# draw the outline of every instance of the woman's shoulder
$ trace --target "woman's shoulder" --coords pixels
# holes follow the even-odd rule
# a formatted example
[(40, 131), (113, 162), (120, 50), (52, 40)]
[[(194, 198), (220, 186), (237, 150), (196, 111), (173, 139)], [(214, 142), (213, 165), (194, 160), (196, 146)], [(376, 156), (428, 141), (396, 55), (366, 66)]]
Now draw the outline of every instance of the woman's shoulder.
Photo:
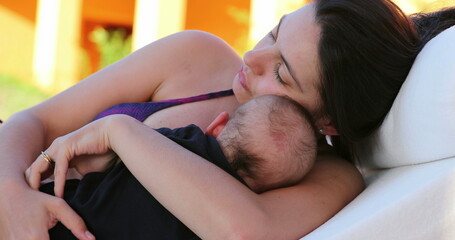
[(187, 42), (188, 40), (190, 41), (195, 40), (195, 41), (191, 43), (199, 43), (202, 45), (209, 43), (207, 44), (223, 44), (227, 46), (229, 46), (224, 40), (217, 36), (211, 33), (203, 31), (197, 30), (184, 30), (173, 35), (178, 38), (184, 38)]
[(172, 65), (171, 69), (167, 71), (170, 75), (164, 77), (165, 80), (161, 85), (158, 92), (152, 97), (154, 101), (191, 96), (199, 94), (228, 89), (232, 87), (232, 82), (236, 73), (237, 73), (242, 62), (238, 54), (222, 39), (210, 33), (194, 30), (186, 30), (163, 39), (163, 43), (173, 47), (173, 51), (166, 57), (171, 59)]
[(198, 58), (202, 61), (207, 64), (215, 65), (228, 65), (235, 64), (238, 71), (238, 64), (242, 61), (240, 57), (232, 47), (226, 42), (222, 39), (217, 36), (210, 33), (196, 30), (189, 30), (181, 32), (181, 37), (185, 39), (188, 49), (188, 53), (195, 54), (193, 57)]
[(195, 59), (201, 60), (205, 59), (204, 63), (213, 63), (212, 58), (225, 58), (233, 60), (238, 60), (239, 56), (229, 44), (222, 39), (210, 33), (197, 30), (187, 30), (175, 33), (155, 41), (140, 49), (133, 53), (138, 58), (143, 58), (150, 59), (148, 58), (158, 57), (162, 59), (168, 60), (175, 65), (182, 62), (195, 63)]
[(319, 154), (314, 167), (308, 175), (307, 181), (314, 183), (317, 185), (323, 185), (324, 188), (329, 188), (334, 191), (344, 193), (343, 195), (347, 198), (346, 201), (350, 201), (362, 191), (365, 187), (363, 178), (359, 170), (350, 162), (334, 154)]
[[(175, 48), (179, 50), (181, 54), (194, 54), (197, 50), (199, 54), (209, 54), (215, 56), (219, 56), (228, 53), (229, 55), (225, 57), (234, 57), (238, 58), (238, 56), (233, 48), (225, 41), (219, 37), (211, 33), (197, 30), (186, 30), (174, 34), (159, 40), (171, 45)], [(198, 55), (192, 56), (197, 57)]]

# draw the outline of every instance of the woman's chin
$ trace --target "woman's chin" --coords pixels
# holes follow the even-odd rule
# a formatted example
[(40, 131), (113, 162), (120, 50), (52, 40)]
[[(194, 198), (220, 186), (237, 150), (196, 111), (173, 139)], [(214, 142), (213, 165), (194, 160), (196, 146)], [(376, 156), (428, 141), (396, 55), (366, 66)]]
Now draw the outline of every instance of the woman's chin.
[(252, 99), (251, 93), (244, 88), (239, 82), (237, 78), (234, 80), (232, 88), (235, 96), (238, 102), (242, 104), (247, 102)]
[(243, 104), (249, 101), (252, 97), (241, 87), (233, 87), (233, 91), (236, 98), (239, 103)]

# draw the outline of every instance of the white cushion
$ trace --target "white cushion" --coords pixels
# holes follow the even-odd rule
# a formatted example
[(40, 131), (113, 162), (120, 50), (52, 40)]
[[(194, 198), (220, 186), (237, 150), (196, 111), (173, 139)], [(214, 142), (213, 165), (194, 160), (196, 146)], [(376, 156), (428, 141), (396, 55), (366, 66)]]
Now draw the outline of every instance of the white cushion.
[(455, 27), (451, 27), (432, 39), (419, 54), (390, 111), (379, 130), (366, 141), (358, 146), (360, 159), (363, 168), (388, 168), (440, 160), (455, 156)]
[(455, 26), (437, 36), (426, 45), (417, 58), (390, 111), (379, 130), (367, 140), (357, 146), (362, 167), (367, 170), (365, 176), (368, 187), (345, 208), (324, 224), (301, 240), (325, 239), (336, 240), (357, 240), (408, 239), (412, 240), (441, 239), (455, 239), (455, 67)]
[(431, 239), (444, 240), (455, 240), (455, 157), (447, 160), (409, 166), (405, 166), (376, 172), (370, 180), (371, 184), (353, 201), (327, 222), (300, 240), (427, 240)]

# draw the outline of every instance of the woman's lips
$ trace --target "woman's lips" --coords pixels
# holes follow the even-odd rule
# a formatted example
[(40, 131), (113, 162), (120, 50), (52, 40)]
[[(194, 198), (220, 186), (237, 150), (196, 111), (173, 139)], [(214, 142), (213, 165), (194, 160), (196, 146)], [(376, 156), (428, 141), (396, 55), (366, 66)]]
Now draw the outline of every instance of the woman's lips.
[(240, 70), (238, 74), (239, 81), (242, 87), (248, 91), (250, 91), (247, 85), (244, 71), (244, 65), (242, 65)]

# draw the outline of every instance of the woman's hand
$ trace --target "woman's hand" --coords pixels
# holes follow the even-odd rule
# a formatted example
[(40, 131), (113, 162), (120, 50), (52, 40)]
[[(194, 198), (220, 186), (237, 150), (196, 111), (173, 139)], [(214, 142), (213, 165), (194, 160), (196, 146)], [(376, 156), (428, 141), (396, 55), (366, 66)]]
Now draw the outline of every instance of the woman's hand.
[(72, 159), (69, 164), (69, 168), (74, 168), (77, 172), (83, 176), (90, 172), (103, 172), (111, 166), (115, 164), (119, 159), (116, 154), (116, 153), (111, 150), (107, 151), (109, 152), (103, 154), (89, 155), (78, 156)]
[[(78, 156), (84, 155), (76, 161), (76, 168), (83, 173), (87, 172), (89, 167), (96, 167), (91, 171), (101, 171), (108, 167), (116, 155), (110, 149), (110, 144), (107, 132), (109, 127), (109, 122), (116, 116), (110, 116), (91, 123), (73, 132), (58, 138), (50, 145), (50, 147), (39, 156), (26, 171), (26, 179), (29, 185), (35, 190), (40, 187), (41, 180), (48, 177), (53, 173), (54, 175), (54, 188), (55, 196), (59, 197), (63, 197), (65, 181), (68, 169), (71, 160)], [(87, 155), (97, 155), (92, 158), (90, 163), (87, 159)]]
[[(0, 239), (49, 239), (48, 230), (53, 227), (59, 221), (69, 229), (77, 238), (86, 240), (95, 239), (91, 233), (87, 231), (87, 227), (81, 217), (62, 199), (30, 189), (25, 183), (18, 184), (15, 182), (11, 181), (7, 184), (2, 186), (0, 190), (4, 193), (8, 193), (8, 198), (0, 198), (1, 203), (4, 207), (7, 205), (11, 207), (2, 209), (0, 216)], [(12, 206), (21, 206), (21, 211)]]

